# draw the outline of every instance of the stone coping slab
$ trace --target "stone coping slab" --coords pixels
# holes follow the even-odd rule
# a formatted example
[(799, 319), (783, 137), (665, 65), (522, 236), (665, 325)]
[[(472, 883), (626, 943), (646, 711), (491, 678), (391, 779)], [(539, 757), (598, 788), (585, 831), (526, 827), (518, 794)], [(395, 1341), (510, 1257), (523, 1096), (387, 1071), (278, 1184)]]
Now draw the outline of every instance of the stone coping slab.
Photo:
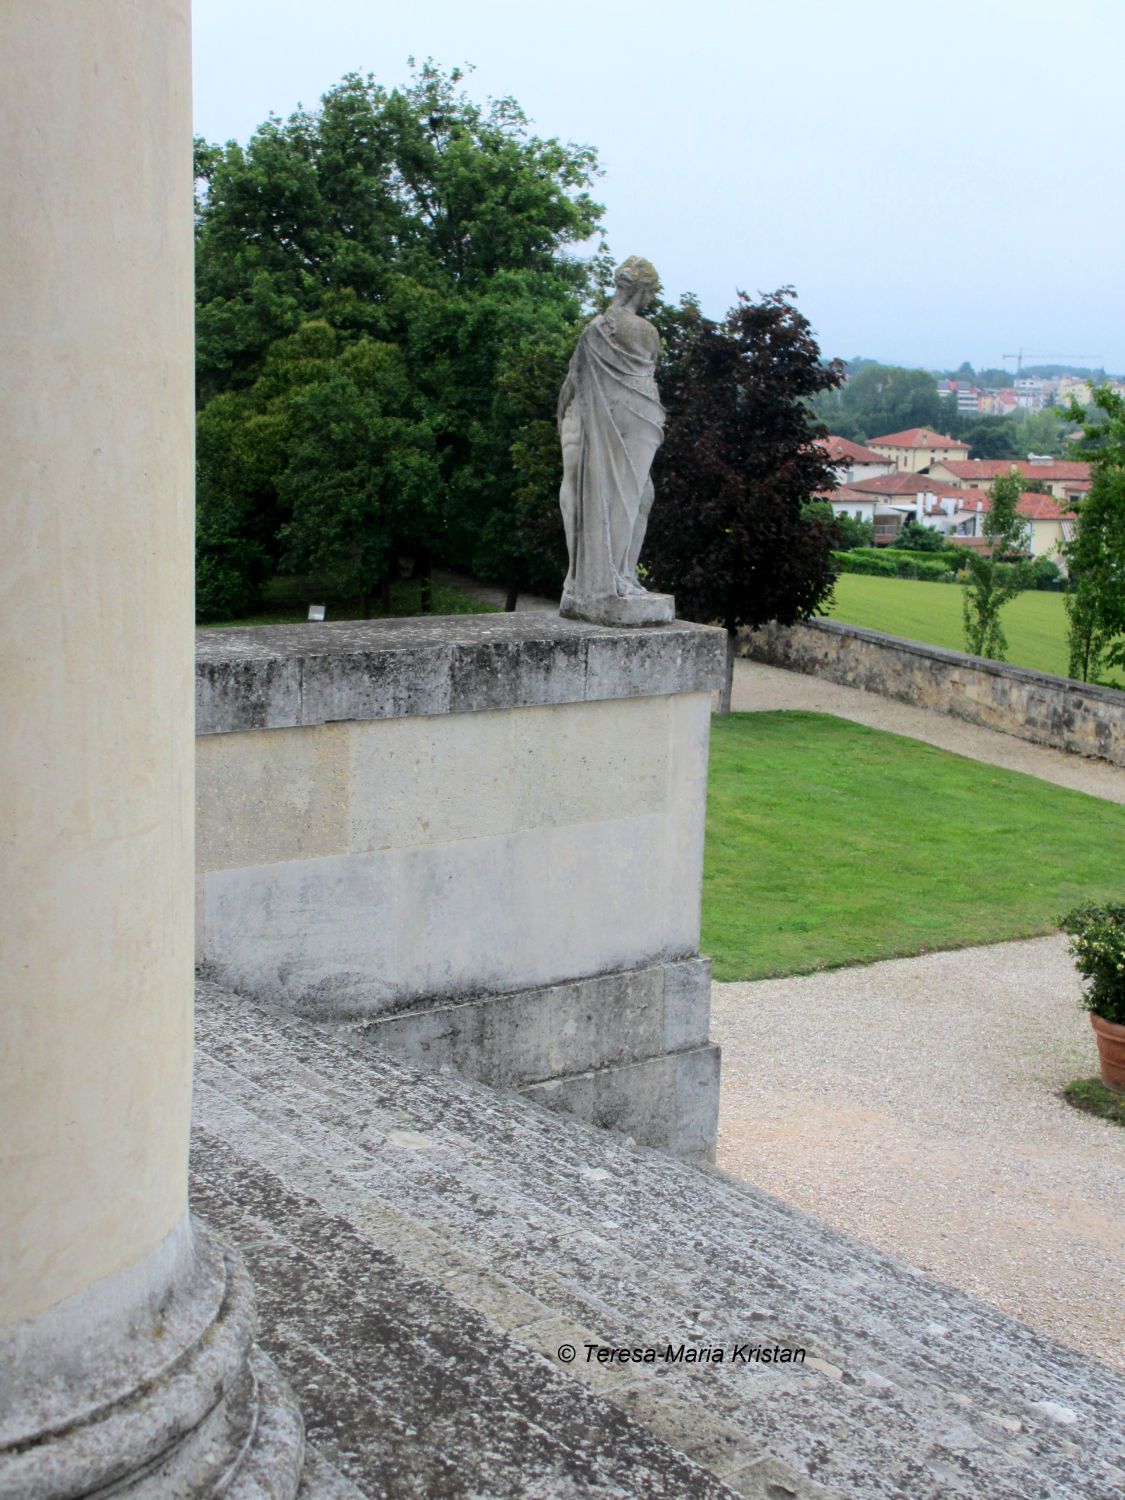
[(316, 725), (334, 721), (379, 719), (711, 691), (722, 686), (725, 642), (722, 630), (679, 621), (667, 625), (638, 628), (600, 626), (539, 613), (538, 612), (198, 630), (196, 656), (197, 734), (209, 734)]

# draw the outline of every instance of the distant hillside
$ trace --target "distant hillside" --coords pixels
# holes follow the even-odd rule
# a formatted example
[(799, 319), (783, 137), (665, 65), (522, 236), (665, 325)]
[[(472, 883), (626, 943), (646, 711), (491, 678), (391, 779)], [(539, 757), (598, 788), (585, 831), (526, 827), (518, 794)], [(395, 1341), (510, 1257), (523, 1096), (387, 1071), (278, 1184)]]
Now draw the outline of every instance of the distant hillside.
[[(967, 380), (981, 387), (1008, 387), (1014, 383), (1014, 372), (996, 367), (975, 369), (967, 361), (956, 368), (932, 368), (911, 365), (906, 368), (921, 368), (941, 379)], [(1095, 382), (1125, 379), (1125, 374), (1108, 373), (1104, 367), (1094, 368), (1057, 363), (1022, 365), (1021, 376), (1056, 378), (1063, 375)], [(865, 367), (882, 365), (886, 368), (900, 368), (877, 359), (856, 355), (843, 361), (847, 375), (851, 377)]]

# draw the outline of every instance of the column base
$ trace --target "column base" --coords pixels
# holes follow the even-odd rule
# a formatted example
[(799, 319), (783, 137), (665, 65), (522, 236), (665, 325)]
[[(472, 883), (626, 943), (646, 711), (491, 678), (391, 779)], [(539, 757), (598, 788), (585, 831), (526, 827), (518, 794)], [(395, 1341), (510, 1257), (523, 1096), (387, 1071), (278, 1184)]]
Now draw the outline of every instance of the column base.
[(221, 1496), (226, 1500), (295, 1500), (304, 1459), (303, 1423), (292, 1395), (271, 1361), (254, 1343), (256, 1324), (252, 1287), (239, 1257), (198, 1222), (185, 1222), (149, 1259), (156, 1263), (111, 1277), (37, 1318), (0, 1334), (0, 1363), (7, 1369), (0, 1421), (0, 1500), (72, 1500), (93, 1496), (126, 1500), (186, 1500)]

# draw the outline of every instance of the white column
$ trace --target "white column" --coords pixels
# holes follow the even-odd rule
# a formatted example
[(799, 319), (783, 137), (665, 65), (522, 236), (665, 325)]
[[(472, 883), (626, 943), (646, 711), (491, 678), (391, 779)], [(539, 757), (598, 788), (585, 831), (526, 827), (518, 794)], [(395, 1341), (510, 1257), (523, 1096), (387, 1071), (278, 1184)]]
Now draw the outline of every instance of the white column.
[(75, 5), (66, 0), (17, 0), (4, 6), (0, 46), (0, 104), (4, 117), (0, 278), (0, 484), (3, 498), (0, 579), (2, 858), (0, 872), (5, 1077), (0, 1142), (4, 1163), (0, 1323), (33, 1315), (152, 1252), (185, 1215), (191, 1057), (192, 839), (192, 260), (188, 5), (181, 0)]
[[(145, 1461), (152, 1409), (137, 1422), (86, 1417), (106, 1397), (119, 1403), (175, 1350), (222, 1346), (224, 1388), (245, 1405), (253, 1312), (236, 1331), (218, 1307), (240, 1273), (209, 1236), (191, 1234), (186, 1195), (191, 1082), (193, 707), (193, 340), (189, 0), (6, 0), (0, 11), (0, 527), (0, 790), (0, 1058), (0, 1365), (9, 1384), (0, 1396), (0, 1495), (83, 1493)], [(160, 1445), (175, 1445), (208, 1411), (202, 1400), (157, 1408)], [(22, 1449), (72, 1421), (44, 1465)]]

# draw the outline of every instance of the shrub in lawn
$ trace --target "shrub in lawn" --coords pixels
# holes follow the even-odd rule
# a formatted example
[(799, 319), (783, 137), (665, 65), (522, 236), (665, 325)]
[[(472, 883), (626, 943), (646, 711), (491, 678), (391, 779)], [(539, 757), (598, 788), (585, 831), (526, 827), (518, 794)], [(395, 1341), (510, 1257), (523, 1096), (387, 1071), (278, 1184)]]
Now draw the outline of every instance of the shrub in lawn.
[(1069, 951), (1085, 984), (1080, 1004), (1106, 1021), (1125, 1026), (1125, 904), (1110, 904), (1088, 905), (1074, 909), (1061, 918), (1059, 925), (1070, 937)]
[(898, 549), (929, 553), (944, 551), (944, 537), (938, 530), (921, 524), (911, 517), (902, 526), (896, 538)]
[(1061, 591), (1064, 586), (1064, 576), (1058, 565), (1048, 556), (1041, 556), (1034, 559), (1029, 567), (1034, 589), (1046, 591)]

